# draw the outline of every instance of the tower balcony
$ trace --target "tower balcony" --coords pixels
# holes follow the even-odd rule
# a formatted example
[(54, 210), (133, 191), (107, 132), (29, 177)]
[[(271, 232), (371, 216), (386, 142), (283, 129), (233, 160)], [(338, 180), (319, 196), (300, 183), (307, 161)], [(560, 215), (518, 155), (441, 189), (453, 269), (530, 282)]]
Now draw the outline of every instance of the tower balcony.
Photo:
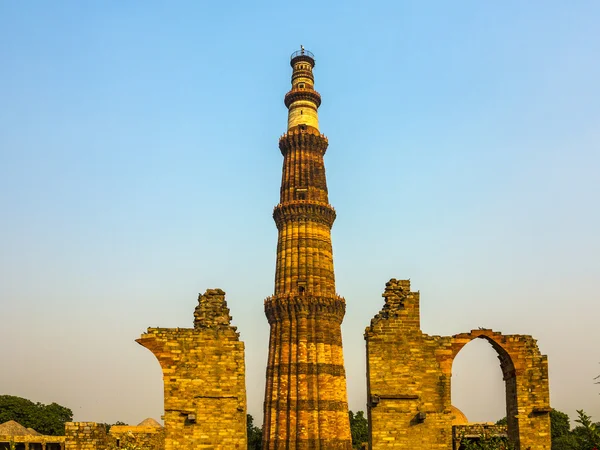
[(321, 104), (321, 97), (318, 92), (311, 88), (301, 88), (295, 87), (285, 94), (284, 100), (285, 106), (289, 108), (292, 103), (299, 100), (307, 100), (315, 103), (317, 109)]
[(328, 146), (328, 138), (317, 129), (313, 127), (302, 124), (291, 129), (280, 137), (279, 142), (279, 148), (284, 157), (292, 148), (302, 148), (312, 150), (324, 155)]
[(277, 228), (280, 230), (285, 222), (292, 222), (302, 220), (322, 223), (331, 229), (336, 218), (336, 211), (330, 204), (311, 200), (294, 200), (288, 202), (280, 203), (273, 209), (273, 215)]
[(293, 68), (296, 63), (300, 61), (305, 61), (309, 63), (313, 68), (315, 65), (315, 59), (313, 53), (303, 48), (291, 54), (290, 59), (290, 64)]

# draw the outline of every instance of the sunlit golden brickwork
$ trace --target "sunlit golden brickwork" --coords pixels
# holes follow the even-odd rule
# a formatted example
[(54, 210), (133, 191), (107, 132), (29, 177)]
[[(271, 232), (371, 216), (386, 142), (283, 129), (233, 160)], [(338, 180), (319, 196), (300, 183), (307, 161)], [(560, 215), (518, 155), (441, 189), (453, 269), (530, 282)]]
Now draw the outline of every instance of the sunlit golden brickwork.
[(137, 341), (155, 355), (163, 369), (164, 399), (165, 450), (196, 449), (229, 450), (247, 448), (246, 429), (246, 402), (244, 348), (235, 327), (230, 325), (231, 319), (225, 300), (225, 293), (219, 289), (208, 289), (204, 295), (199, 296), (199, 303), (194, 313), (194, 329), (149, 328)]
[(541, 354), (535, 339), (527, 335), (506, 335), (484, 328), (452, 336), (429, 336), (420, 329), (419, 293), (410, 291), (410, 281), (392, 279), (386, 285), (384, 293), (385, 303), (382, 309), (371, 321), (365, 332), (367, 359), (368, 409), (371, 450), (429, 449), (448, 450), (455, 448), (453, 425), (457, 410), (451, 406), (451, 381), (453, 360), (461, 349), (472, 340), (479, 338), (487, 340), (497, 352), (506, 387), (507, 425), (508, 439), (516, 450), (550, 450), (549, 394), (547, 357)]
[(279, 202), (273, 214), (278, 230), (277, 256), (274, 295), (265, 300), (265, 312), (270, 325), (270, 339), (264, 410), (263, 450), (319, 449), (324, 450), (351, 449), (346, 383), (342, 346), (341, 325), (345, 312), (345, 300), (336, 294), (331, 239), (330, 233), (336, 214), (329, 202), (323, 158), (328, 145), (328, 139), (320, 133), (317, 111), (322, 99), (314, 89), (313, 69), (315, 64), (313, 55), (303, 49), (292, 55), (292, 88), (285, 96), (285, 103), (288, 109), (288, 131), (280, 138), (279, 147), (284, 158)]

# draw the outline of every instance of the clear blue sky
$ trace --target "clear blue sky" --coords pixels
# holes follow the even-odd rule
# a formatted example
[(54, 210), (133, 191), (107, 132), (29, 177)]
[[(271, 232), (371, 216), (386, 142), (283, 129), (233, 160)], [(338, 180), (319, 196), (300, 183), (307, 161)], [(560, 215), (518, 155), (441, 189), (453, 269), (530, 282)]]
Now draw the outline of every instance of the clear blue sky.
[[(190, 327), (197, 293), (216, 286), (225, 290), (234, 320), (246, 345), (249, 412), (260, 422), (268, 335), (262, 300), (273, 292), (277, 231), (270, 215), (278, 199), (282, 160), (276, 142), (287, 126), (283, 98), (290, 81), (289, 55), (302, 44), (316, 55), (316, 87), (322, 95), (321, 128), (330, 140), (326, 163), (331, 202), (338, 212), (333, 236), (338, 292), (348, 300), (343, 330), (351, 409), (365, 409), (364, 329), (383, 304), (381, 293), (388, 278), (410, 278), (414, 289), (421, 291), (423, 331), (432, 334), (453, 334), (479, 327), (533, 335), (550, 362), (551, 405), (572, 415), (581, 407), (600, 421), (600, 387), (591, 381), (599, 373), (600, 177), (600, 5), (597, 1), (413, 2), (187, 2), (123, 1), (0, 2), (0, 318), (0, 392), (70, 406), (77, 420), (136, 423), (162, 414), (162, 379), (154, 356), (133, 341), (149, 326)], [(454, 364), (453, 401), (471, 420), (496, 420), (505, 414), (501, 375), (491, 346), (477, 342), (467, 345)]]

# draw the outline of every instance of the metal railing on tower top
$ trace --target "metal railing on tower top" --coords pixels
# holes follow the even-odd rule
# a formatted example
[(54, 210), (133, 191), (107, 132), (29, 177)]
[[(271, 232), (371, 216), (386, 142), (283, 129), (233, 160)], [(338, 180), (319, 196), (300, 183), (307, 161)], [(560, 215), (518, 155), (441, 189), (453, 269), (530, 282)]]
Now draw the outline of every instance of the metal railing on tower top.
[(292, 54), (290, 58), (291, 60), (299, 56), (307, 56), (313, 59), (314, 61), (314, 57), (313, 53), (303, 48), (302, 49), (297, 51), (293, 53)]

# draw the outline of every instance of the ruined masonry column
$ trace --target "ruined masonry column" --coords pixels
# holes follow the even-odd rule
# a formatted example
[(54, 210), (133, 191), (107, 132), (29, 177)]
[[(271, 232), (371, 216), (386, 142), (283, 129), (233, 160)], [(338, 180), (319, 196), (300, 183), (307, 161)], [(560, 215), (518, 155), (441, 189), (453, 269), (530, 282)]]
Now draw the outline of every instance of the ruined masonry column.
[(264, 407), (263, 450), (348, 450), (352, 449), (348, 413), (346, 382), (342, 348), (341, 325), (345, 312), (345, 300), (336, 294), (331, 239), (331, 230), (336, 214), (329, 202), (323, 158), (329, 142), (319, 131), (318, 110), (322, 98), (314, 89), (313, 69), (316, 63), (312, 54), (302, 48), (291, 56), (292, 76), (292, 88), (285, 96), (285, 104), (288, 109), (288, 131), (278, 140), (283, 159), (280, 201), (272, 213), (278, 229), (277, 253), (274, 296), (265, 299), (265, 312), (271, 327)]
[(210, 289), (200, 296), (194, 314), (194, 328), (150, 328), (136, 341), (151, 351), (157, 358), (163, 371), (164, 391), (164, 402), (165, 450), (196, 449), (229, 450), (247, 450), (246, 425), (246, 406), (244, 344), (239, 339), (239, 334), (231, 324), (231, 320), (225, 299), (225, 292), (219, 289)]

